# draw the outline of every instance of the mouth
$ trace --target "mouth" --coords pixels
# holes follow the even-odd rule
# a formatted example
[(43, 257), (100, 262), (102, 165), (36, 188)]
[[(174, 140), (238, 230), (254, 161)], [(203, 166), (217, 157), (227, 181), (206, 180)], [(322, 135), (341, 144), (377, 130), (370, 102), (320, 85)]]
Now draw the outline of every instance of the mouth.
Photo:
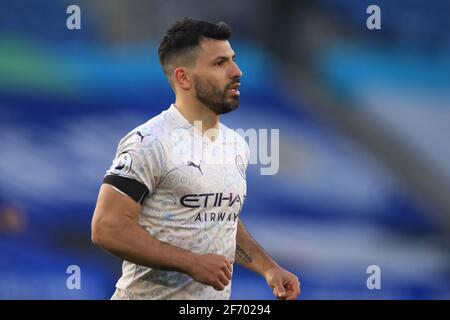
[(240, 83), (237, 83), (232, 85), (226, 90), (229, 91), (234, 95), (238, 96), (240, 95), (239, 86), (240, 88)]

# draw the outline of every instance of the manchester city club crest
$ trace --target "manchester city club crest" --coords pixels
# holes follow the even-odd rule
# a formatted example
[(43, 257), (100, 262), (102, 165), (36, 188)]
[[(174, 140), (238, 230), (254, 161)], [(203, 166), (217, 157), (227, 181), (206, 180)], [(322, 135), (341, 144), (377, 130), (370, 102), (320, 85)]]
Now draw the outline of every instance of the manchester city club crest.
[(244, 162), (241, 156), (239, 155), (237, 155), (235, 159), (236, 166), (238, 171), (244, 180), (245, 178), (246, 180), (245, 173), (245, 167)]

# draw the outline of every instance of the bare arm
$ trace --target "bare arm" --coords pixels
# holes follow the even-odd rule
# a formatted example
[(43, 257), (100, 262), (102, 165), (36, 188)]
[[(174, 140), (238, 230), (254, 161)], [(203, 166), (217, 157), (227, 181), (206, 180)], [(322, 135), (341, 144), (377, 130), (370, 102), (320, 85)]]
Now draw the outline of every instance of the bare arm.
[(183, 272), (189, 275), (201, 283), (210, 285), (219, 290), (223, 290), (231, 277), (231, 264), (222, 256), (210, 254), (206, 255), (199, 255), (158, 240), (152, 236), (138, 224), (138, 217), (142, 207), (138, 203), (114, 189), (111, 185), (103, 184), (100, 190), (92, 222), (92, 239), (93, 243), (121, 258), (130, 262), (157, 269)]
[(286, 300), (296, 299), (300, 293), (300, 284), (297, 276), (285, 270), (278, 265), (273, 258), (268, 255), (265, 251), (252, 237), (245, 227), (241, 220), (239, 220), (237, 230), (236, 245), (235, 262), (250, 270), (251, 270), (263, 276), (268, 284), (273, 290), (274, 295), (280, 299), (288, 299)]
[(235, 262), (250, 270), (251, 270), (263, 276), (265, 276), (266, 271), (272, 268), (279, 267), (278, 265), (264, 250), (252, 237), (245, 227), (242, 221), (239, 218), (237, 230), (236, 245)]

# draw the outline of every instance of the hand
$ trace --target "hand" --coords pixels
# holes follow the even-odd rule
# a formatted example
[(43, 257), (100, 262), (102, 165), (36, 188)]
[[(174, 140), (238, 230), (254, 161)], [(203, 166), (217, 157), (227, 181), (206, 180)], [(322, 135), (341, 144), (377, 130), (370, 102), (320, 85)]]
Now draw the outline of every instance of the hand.
[(300, 283), (298, 277), (280, 267), (274, 267), (265, 272), (265, 278), (268, 285), (273, 289), (273, 293), (276, 298), (283, 300), (295, 300), (300, 294)]
[(200, 283), (214, 287), (216, 290), (221, 291), (229, 284), (232, 277), (232, 261), (230, 261), (225, 257), (221, 255), (213, 254), (203, 254), (195, 257), (192, 265), (188, 273), (193, 279)]

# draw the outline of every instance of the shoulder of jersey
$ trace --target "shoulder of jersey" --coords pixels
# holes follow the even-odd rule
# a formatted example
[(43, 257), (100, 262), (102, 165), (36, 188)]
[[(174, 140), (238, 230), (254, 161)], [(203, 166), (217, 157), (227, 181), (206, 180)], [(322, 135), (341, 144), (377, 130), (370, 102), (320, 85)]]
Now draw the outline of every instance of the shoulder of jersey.
[(163, 112), (144, 123), (135, 128), (128, 133), (122, 140), (124, 141), (128, 140), (128, 141), (141, 147), (151, 146), (155, 140), (162, 141), (170, 132), (170, 127), (167, 122), (164, 111)]

